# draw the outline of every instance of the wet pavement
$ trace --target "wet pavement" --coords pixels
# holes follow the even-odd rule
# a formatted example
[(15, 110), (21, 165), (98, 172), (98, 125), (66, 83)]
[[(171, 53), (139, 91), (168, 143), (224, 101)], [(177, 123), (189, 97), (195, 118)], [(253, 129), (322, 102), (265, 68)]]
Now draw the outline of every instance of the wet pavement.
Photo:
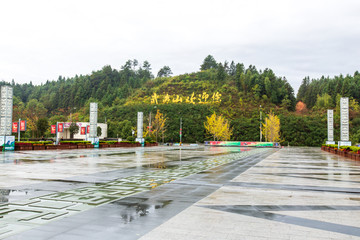
[(356, 162), (322, 151), (318, 148), (285, 148), (269, 156), (209, 195), (194, 204), (141, 238), (142, 240), (155, 239), (360, 239), (360, 179), (359, 175), (360, 167)]
[[(3, 178), (9, 175), (9, 181), (1, 184), (10, 186), (2, 189), (1, 199), (3, 203), (0, 207), (0, 237), (11, 236), (16, 239), (62, 239), (75, 226), (79, 226), (76, 231), (81, 231), (81, 227), (88, 228), (91, 224), (85, 224), (80, 220), (85, 213), (87, 222), (91, 218), (95, 223), (99, 223), (99, 219), (106, 219), (108, 215), (99, 213), (109, 213), (108, 209), (120, 211), (123, 207), (126, 214), (120, 213), (121, 219), (129, 219), (121, 222), (132, 232), (141, 221), (130, 220), (145, 216), (154, 216), (149, 213), (161, 208), (171, 209), (167, 205), (175, 206), (175, 210), (182, 204), (176, 204), (176, 198), (184, 198), (184, 192), (180, 189), (192, 189), (189, 196), (192, 200), (187, 202), (187, 207), (219, 187), (225, 177), (228, 181), (239, 174), (238, 172), (229, 177), (229, 172), (222, 172), (215, 177), (207, 177), (206, 171), (243, 159), (269, 151), (265, 149), (208, 148), (210, 147), (165, 147), (126, 149), (102, 149), (87, 151), (51, 151), (25, 152), (5, 153), (2, 174)], [(174, 187), (178, 185), (177, 190), (164, 200), (148, 200), (149, 196), (142, 197), (141, 194), (149, 194), (153, 196), (162, 185), (171, 185), (170, 192), (174, 192)], [(197, 186), (200, 182), (190, 187), (180, 183), (181, 179), (196, 175), (200, 173), (198, 180), (209, 178), (208, 185), (203, 188), (212, 190), (205, 191)], [(175, 215), (177, 211), (165, 211), (169, 217)], [(34, 184), (22, 185), (16, 185), (16, 183), (27, 181)], [(79, 240), (85, 237), (84, 231), (83, 234), (75, 234)], [(136, 239), (139, 235), (128, 234), (129, 238)], [(155, 228), (145, 228), (140, 225), (142, 230), (148, 229), (143, 234)], [(111, 225), (112, 220), (100, 221)], [(158, 225), (162, 224), (163, 218), (159, 217)], [(247, 168), (252, 165), (245, 163), (243, 167)], [(104, 240), (104, 234), (97, 237)], [(102, 230), (107, 232), (107, 227)], [(78, 169), (80, 174), (76, 175)]]
[(163, 147), (128, 149), (102, 149), (87, 151), (57, 151), (17, 152), (3, 155), (3, 170), (0, 177), (2, 181), (0, 215), (0, 238), (13, 239), (326, 239), (360, 239), (360, 166), (355, 162), (322, 151), (318, 148), (287, 148), (279, 150), (272, 149), (200, 147)]

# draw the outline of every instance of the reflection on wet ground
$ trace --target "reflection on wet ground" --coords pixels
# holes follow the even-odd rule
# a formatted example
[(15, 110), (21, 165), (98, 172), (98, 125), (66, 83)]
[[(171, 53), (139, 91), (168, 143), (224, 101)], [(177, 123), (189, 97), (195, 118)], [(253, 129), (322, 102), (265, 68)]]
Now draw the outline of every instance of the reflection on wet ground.
[[(22, 179), (30, 182), (34, 180), (41, 180), (41, 183), (23, 186), (9, 187), (1, 193), (3, 204), (0, 213), (4, 227), (0, 224), (0, 237), (47, 223), (51, 220), (60, 219), (64, 216), (68, 217), (107, 203), (111, 203), (122, 207), (118, 209), (118, 214), (124, 223), (129, 223), (148, 214), (154, 214), (157, 209), (164, 208), (171, 203), (173, 199), (153, 201), (144, 200), (139, 202), (139, 197), (134, 203), (129, 202), (129, 196), (156, 188), (162, 185), (202, 172), (230, 163), (251, 155), (268, 151), (268, 149), (255, 149), (219, 148), (197, 147), (179, 148), (159, 147), (150, 149), (128, 150), (110, 150), (104, 151), (99, 150), (100, 154), (89, 153), (79, 152), (78, 157), (74, 160), (75, 153), (56, 151), (62, 156), (56, 156), (56, 160), (48, 162), (46, 158), (52, 155), (46, 152), (37, 153), (42, 160), (38, 161), (37, 156), (26, 156), (27, 161), (20, 160), (21, 165), (1, 164), (9, 169), (17, 169), (22, 166), (26, 166), (28, 170), (36, 171), (36, 175), (27, 171)], [(73, 168), (80, 169), (87, 174), (77, 176), (72, 175), (77, 172)], [(125, 202), (117, 201), (126, 197)], [(63, 179), (59, 172), (65, 176)], [(36, 176), (48, 176), (46, 177), (33, 177)], [(21, 193), (15, 198), (16, 193)], [(116, 151), (121, 153), (116, 155)]]
[(148, 198), (140, 198), (130, 197), (128, 198), (127, 198), (123, 201), (118, 201), (113, 203), (113, 204), (121, 209), (119, 213), (124, 224), (127, 224), (141, 217), (143, 217), (150, 214), (155, 214), (155, 210), (163, 208), (170, 204), (173, 200), (166, 200), (152, 201), (148, 201)]
[(166, 240), (170, 236), (177, 239), (300, 239), (327, 240), (360, 239), (360, 188), (359, 163), (322, 151), (318, 148), (295, 148), (291, 147), (282, 149), (269, 156), (259, 163), (236, 177), (209, 195), (143, 236), (140, 240)]
[(170, 168), (186, 162), (200, 161), (212, 156), (220, 156), (225, 154), (248, 150), (244, 148), (242, 150), (231, 148), (211, 148), (201, 146), (197, 147), (162, 147), (140, 148), (126, 148), (122, 149), (116, 148), (103, 149), (71, 150), (60, 150), (5, 152), (0, 155), (0, 165), (2, 170), (0, 174), (0, 187), (5, 188), (42, 182), (70, 178), (76, 176), (127, 168), (136, 167), (139, 171), (143, 168), (150, 168), (161, 169)]

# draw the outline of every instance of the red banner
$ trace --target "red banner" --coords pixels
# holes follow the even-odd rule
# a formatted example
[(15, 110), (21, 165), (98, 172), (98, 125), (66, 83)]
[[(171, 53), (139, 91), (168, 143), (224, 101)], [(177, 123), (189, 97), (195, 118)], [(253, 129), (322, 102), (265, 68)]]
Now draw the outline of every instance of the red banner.
[(85, 135), (86, 133), (86, 127), (81, 127), (80, 135), (81, 133), (81, 135)]
[(13, 122), (12, 125), (12, 131), (13, 133), (17, 133), (18, 131), (18, 122)]
[(20, 123), (20, 131), (26, 131), (26, 120), (21, 120)]
[(88, 125), (87, 128), (87, 132), (89, 135), (90, 131), (90, 125)]
[(63, 123), (58, 123), (58, 132), (63, 132), (64, 127)]
[(56, 125), (51, 125), (51, 134), (56, 134)]

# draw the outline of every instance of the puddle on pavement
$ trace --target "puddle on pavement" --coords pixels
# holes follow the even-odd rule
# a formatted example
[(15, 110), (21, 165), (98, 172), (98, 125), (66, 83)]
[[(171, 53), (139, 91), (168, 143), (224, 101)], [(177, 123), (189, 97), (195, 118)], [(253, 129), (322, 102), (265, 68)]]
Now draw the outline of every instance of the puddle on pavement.
[(30, 191), (26, 190), (20, 190), (4, 189), (0, 189), (0, 201), (1, 203), (5, 203), (9, 202), (10, 197), (11, 198), (25, 196), (30, 195)]
[(124, 202), (120, 201), (112, 203), (116, 205), (126, 207), (120, 211), (119, 215), (120, 215), (122, 219), (124, 224), (127, 224), (141, 217), (143, 217), (147, 216), (151, 214), (156, 214), (156, 210), (164, 208), (172, 202), (172, 200), (156, 201), (158, 202), (151, 203), (147, 203), (146, 200), (148, 199), (140, 198), (133, 198), (128, 201)]

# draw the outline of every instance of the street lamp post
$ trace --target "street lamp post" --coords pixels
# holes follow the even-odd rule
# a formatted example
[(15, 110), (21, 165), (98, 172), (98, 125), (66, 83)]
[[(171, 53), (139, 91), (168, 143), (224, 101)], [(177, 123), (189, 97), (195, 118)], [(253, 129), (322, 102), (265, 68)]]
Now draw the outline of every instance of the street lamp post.
[(151, 134), (151, 112), (150, 110), (149, 117), (149, 137)]
[(18, 126), (18, 142), (20, 142), (20, 124), (21, 120), (19, 117)]
[[(153, 111), (150, 111), (149, 116), (149, 138), (151, 134), (151, 126), (152, 128), (151, 123), (151, 112)], [(158, 108), (156, 107), (158, 106), (154, 106), (154, 109)]]
[(260, 142), (262, 142), (262, 117), (261, 104), (260, 107)]
[(182, 144), (182, 117), (180, 117), (180, 133), (179, 131), (180, 137), (180, 147)]

